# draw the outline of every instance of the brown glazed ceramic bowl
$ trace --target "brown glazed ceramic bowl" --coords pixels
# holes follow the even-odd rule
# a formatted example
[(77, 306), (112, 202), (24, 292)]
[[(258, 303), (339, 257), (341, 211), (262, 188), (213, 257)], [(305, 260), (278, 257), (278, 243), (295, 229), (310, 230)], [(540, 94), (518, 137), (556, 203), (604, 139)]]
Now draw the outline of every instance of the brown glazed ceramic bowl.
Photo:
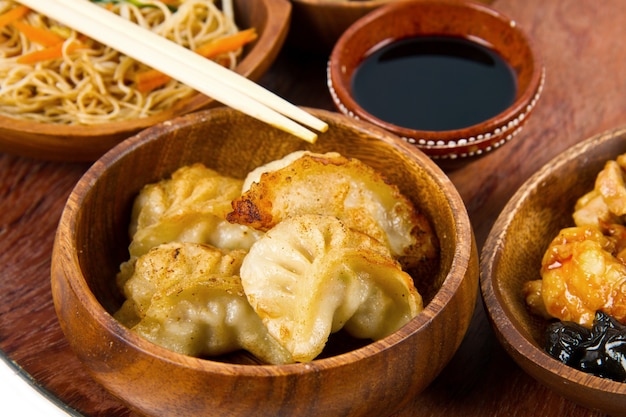
[[(220, 104), (203, 94), (197, 94), (181, 101), (171, 109), (150, 117), (90, 126), (79, 125), (73, 126), (22, 121), (0, 116), (0, 152), (47, 160), (64, 161), (94, 161), (120, 141), (145, 128), (155, 124), (189, 112)], [(237, 22), (240, 28), (255, 27), (259, 37), (244, 49), (244, 55), (234, 71), (252, 80), (258, 80), (267, 70), (274, 61), (284, 43), (287, 36), (291, 14), (291, 5), (288, 0), (234, 0), (233, 4)]]
[(594, 376), (574, 369), (549, 356), (543, 349), (544, 332), (548, 323), (529, 312), (522, 294), (522, 285), (527, 281), (540, 279), (539, 271), (543, 255), (549, 243), (563, 227), (573, 226), (572, 213), (577, 199), (592, 189), (597, 175), (606, 162), (626, 152), (626, 127), (601, 134), (580, 143), (555, 158), (529, 179), (516, 193), (502, 211), (488, 237), (481, 255), (481, 288), (485, 306), (498, 339), (517, 364), (534, 378), (561, 395), (581, 405), (615, 416), (626, 416), (626, 384)]
[[(310, 109), (312, 113), (328, 123), (330, 128), (312, 145), (231, 109), (216, 108), (187, 115), (149, 128), (123, 142), (95, 162), (72, 191), (59, 223), (52, 256), (52, 292), (61, 325), (72, 348), (97, 381), (135, 410), (148, 415), (248, 416), (252, 415), (297, 416), (341, 415), (346, 416), (385, 416), (397, 411), (435, 378), (457, 350), (471, 319), (478, 290), (478, 257), (467, 212), (459, 195), (445, 174), (427, 157), (384, 130), (333, 112)], [(242, 178), (253, 168), (299, 149), (309, 149), (319, 152), (333, 151), (360, 159), (381, 172), (415, 203), (433, 224), (441, 244), (439, 267), (418, 284), (425, 298), (425, 309), (402, 328), (381, 340), (357, 347), (337, 345), (343, 353), (329, 355), (307, 363), (273, 366), (246, 363), (235, 355), (224, 361), (201, 359), (177, 354), (148, 342), (116, 321), (110, 314), (120, 308), (120, 295), (115, 284), (115, 276), (121, 262), (128, 258), (127, 230), (132, 201), (143, 186), (166, 177), (178, 168), (199, 161), (223, 174)]]
[[(485, 4), (469, 1), (439, 0), (414, 0), (395, 3), (383, 6), (357, 21), (345, 31), (336, 44), (330, 58), (328, 70), (328, 86), (336, 107), (343, 113), (375, 124), (396, 134), (434, 159), (443, 160), (453, 160), (476, 157), (499, 147), (517, 136), (534, 108), (542, 91), (544, 79), (544, 68), (531, 42), (514, 20), (507, 17)], [(369, 113), (355, 100), (352, 89), (353, 74), (367, 56), (378, 47), (391, 42), (418, 36), (447, 36), (467, 39), (487, 47), (501, 56), (511, 67), (517, 77), (517, 91), (513, 103), (499, 114), (480, 123), (461, 129), (441, 131), (416, 130), (392, 124)]]

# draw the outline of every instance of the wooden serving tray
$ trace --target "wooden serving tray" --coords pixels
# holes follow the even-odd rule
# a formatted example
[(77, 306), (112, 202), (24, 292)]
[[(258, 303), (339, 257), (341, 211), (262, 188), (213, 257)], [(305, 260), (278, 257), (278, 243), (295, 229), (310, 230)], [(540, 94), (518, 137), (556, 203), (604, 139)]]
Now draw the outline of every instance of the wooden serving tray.
[[(480, 249), (494, 221), (508, 199), (527, 178), (555, 155), (575, 143), (600, 132), (626, 124), (626, 44), (620, 41), (626, 38), (626, 1), (563, 0), (546, 2), (538, 0), (498, 0), (491, 4), (521, 24), (535, 41), (546, 65), (547, 77), (544, 93), (522, 133), (497, 151), (448, 173), (466, 203)], [(52, 302), (49, 283), (50, 255), (56, 226), (67, 196), (89, 164), (43, 162), (0, 153), (0, 349), (32, 378), (31, 382), (55, 398), (70, 414), (113, 417), (132, 416), (133, 412), (93, 381), (69, 348), (57, 321)], [(495, 338), (479, 300), (468, 334), (456, 355), (434, 383), (396, 416), (518, 416), (558, 415), (595, 417), (601, 414), (576, 405), (552, 392), (521, 371), (506, 354)], [(333, 106), (326, 85), (326, 56), (298, 51), (287, 47), (261, 83), (296, 104), (333, 110)]]

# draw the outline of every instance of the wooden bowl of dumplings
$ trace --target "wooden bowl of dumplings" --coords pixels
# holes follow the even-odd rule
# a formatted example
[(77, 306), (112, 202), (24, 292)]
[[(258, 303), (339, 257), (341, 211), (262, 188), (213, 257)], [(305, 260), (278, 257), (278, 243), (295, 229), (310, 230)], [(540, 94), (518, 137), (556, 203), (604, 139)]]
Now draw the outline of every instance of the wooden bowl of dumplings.
[(135, 411), (147, 415), (204, 415), (208, 416), (291, 415), (385, 416), (401, 409), (440, 373), (460, 345), (472, 316), (478, 289), (478, 256), (467, 212), (453, 184), (429, 158), (386, 131), (329, 111), (306, 109), (330, 125), (313, 145), (233, 110), (221, 107), (186, 115), (147, 129), (121, 143), (98, 160), (82, 177), (69, 197), (57, 230), (52, 258), (52, 292), (59, 321), (73, 351), (99, 383)]

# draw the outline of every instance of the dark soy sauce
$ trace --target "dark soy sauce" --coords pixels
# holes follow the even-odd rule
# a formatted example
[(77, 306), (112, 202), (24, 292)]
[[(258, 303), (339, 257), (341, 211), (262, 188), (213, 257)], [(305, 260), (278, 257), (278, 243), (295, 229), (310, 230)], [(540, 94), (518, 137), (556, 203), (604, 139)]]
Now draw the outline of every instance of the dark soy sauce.
[(356, 70), (352, 79), (352, 89), (355, 99), (360, 106), (375, 117), (398, 126), (420, 130), (437, 131), (460, 129), (474, 125), (497, 115), (514, 102), (517, 88), (516, 76), (511, 67), (494, 51), (477, 43), (462, 38), (441, 36), (408, 38), (385, 45), (368, 56)]

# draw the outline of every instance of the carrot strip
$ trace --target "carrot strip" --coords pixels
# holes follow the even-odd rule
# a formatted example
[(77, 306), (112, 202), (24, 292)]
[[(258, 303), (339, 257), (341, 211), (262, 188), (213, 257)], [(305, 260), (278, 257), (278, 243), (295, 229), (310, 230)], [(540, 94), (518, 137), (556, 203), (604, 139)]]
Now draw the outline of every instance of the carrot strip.
[(27, 6), (22, 5), (18, 5), (18, 6), (0, 15), (0, 29), (20, 19), (26, 15), (30, 10)]
[(136, 74), (136, 79), (137, 89), (141, 92), (146, 93), (151, 91), (167, 83), (171, 78), (171, 77), (157, 70), (151, 69), (140, 73)]
[(31, 41), (47, 47), (52, 47), (59, 43), (62, 43), (65, 39), (59, 35), (47, 29), (30, 25), (21, 21), (16, 21), (12, 23), (12, 24)]
[[(214, 58), (225, 53), (236, 50), (251, 42), (257, 38), (256, 30), (253, 27), (236, 33), (232, 35), (214, 41), (204, 45), (195, 50), (195, 52), (208, 59)], [(158, 70), (150, 69), (136, 75), (136, 79), (137, 87), (140, 92), (148, 92), (161, 86), (168, 82), (172, 78), (167, 75), (162, 73)]]
[[(32, 64), (48, 60), (59, 58), (63, 57), (63, 41), (57, 44), (46, 48), (41, 50), (31, 52), (23, 55), (18, 58), (17, 62), (21, 64)], [(69, 53), (73, 52), (78, 49), (87, 47), (85, 45), (79, 42), (74, 42), (67, 46), (67, 52)]]
[(207, 58), (213, 58), (221, 54), (236, 50), (246, 44), (256, 39), (257, 37), (256, 31), (253, 27), (236, 33), (227, 37), (222, 38), (212, 42), (210, 42), (196, 49), (195, 52)]

